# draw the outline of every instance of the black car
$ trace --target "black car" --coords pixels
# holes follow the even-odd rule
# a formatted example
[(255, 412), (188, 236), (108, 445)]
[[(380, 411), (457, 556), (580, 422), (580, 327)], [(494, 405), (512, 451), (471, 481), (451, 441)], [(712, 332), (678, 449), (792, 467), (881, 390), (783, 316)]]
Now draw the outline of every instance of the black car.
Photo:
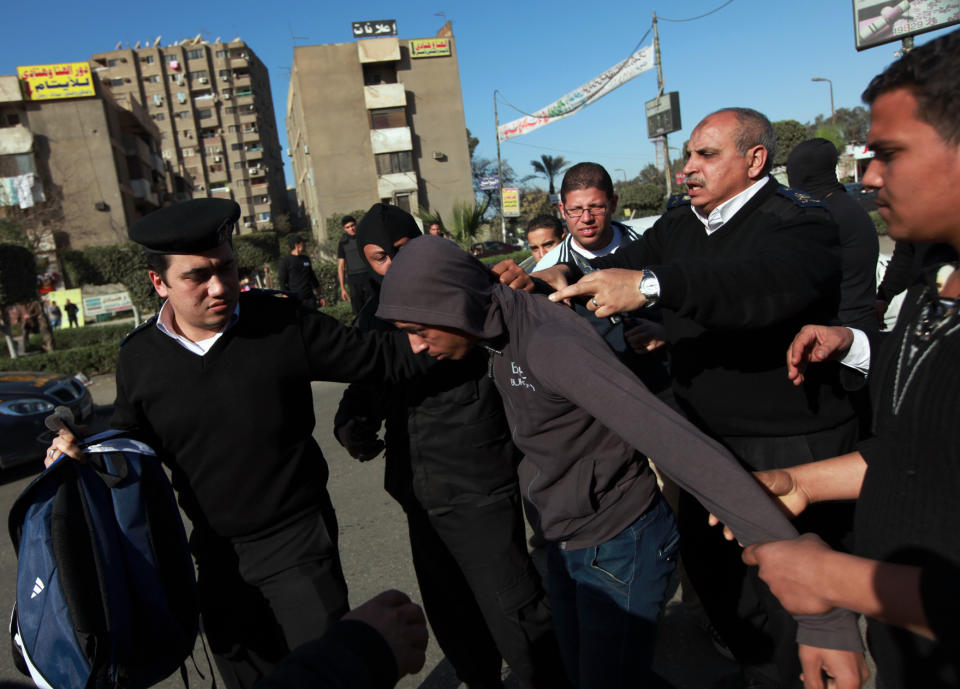
[(491, 256), (507, 254), (517, 252), (522, 250), (522, 246), (512, 245), (500, 241), (488, 240), (472, 244), (470, 249), (470, 253), (479, 258)]
[(44, 420), (58, 405), (66, 406), (72, 410), (76, 423), (85, 423), (93, 414), (93, 400), (82, 379), (56, 373), (42, 372), (14, 372), (0, 371), (0, 468), (6, 468), (29, 461), (42, 459), (44, 445), (36, 440), (45, 431)]

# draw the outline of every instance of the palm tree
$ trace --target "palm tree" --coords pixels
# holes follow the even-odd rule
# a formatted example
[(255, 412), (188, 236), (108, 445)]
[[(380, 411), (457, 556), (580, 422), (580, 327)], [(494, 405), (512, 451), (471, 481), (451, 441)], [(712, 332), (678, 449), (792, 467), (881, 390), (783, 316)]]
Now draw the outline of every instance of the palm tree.
[(540, 174), (547, 178), (549, 183), (548, 193), (552, 195), (555, 194), (554, 178), (571, 164), (561, 156), (552, 156), (544, 154), (539, 159), (530, 162), (536, 173)]

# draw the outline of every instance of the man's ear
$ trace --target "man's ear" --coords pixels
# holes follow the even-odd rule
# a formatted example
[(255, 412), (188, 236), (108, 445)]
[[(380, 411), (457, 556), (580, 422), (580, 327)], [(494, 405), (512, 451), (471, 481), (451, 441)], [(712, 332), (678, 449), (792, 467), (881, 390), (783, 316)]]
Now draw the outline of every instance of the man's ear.
[(756, 145), (747, 152), (747, 157), (749, 166), (747, 171), (748, 175), (751, 180), (756, 180), (763, 176), (763, 171), (767, 163), (769, 152), (763, 145)]
[(161, 298), (167, 298), (168, 294), (167, 286), (164, 282), (160, 274), (153, 270), (149, 270), (148, 273), (149, 278), (155, 290)]
[(612, 218), (617, 208), (619, 198), (615, 193), (610, 200), (610, 209), (609, 213)]

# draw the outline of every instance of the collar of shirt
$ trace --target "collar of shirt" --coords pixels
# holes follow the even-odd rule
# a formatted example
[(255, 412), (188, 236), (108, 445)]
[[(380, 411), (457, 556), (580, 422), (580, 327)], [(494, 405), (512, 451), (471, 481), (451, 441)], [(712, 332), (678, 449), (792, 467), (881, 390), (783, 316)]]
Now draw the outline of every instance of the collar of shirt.
[(227, 329), (233, 326), (239, 320), (239, 301), (232, 315), (226, 326), (210, 337), (196, 342), (190, 340), (174, 331), (171, 311), (167, 309), (168, 304), (165, 300), (157, 317), (156, 326), (161, 332), (174, 340), (187, 350), (199, 356), (204, 356), (213, 346)]
[(592, 251), (581, 246), (572, 238), (572, 234), (567, 235), (571, 238), (570, 248), (586, 258), (591, 259), (601, 257), (616, 252), (623, 240), (622, 231), (615, 225), (611, 224), (613, 235), (610, 242), (604, 247), (595, 251)]
[(764, 177), (733, 197), (722, 203), (709, 213), (707, 217), (702, 216), (696, 208), (691, 205), (691, 210), (697, 218), (705, 227), (707, 235), (711, 235), (725, 224), (769, 181), (770, 177)]

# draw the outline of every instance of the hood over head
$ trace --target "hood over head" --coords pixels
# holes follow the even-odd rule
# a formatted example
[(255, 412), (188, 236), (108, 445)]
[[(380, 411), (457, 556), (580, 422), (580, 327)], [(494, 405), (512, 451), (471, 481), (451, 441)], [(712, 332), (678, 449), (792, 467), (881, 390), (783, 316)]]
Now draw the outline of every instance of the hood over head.
[(831, 192), (844, 191), (844, 187), (839, 182), (836, 175), (838, 152), (833, 143), (823, 138), (815, 138), (800, 143), (793, 149), (788, 157), (786, 167), (790, 187), (803, 190), (821, 199)]
[(357, 244), (361, 259), (367, 266), (372, 277), (378, 281), (383, 279), (372, 270), (363, 250), (366, 245), (376, 245), (383, 249), (392, 259), (397, 253), (394, 243), (403, 238), (413, 238), (421, 236), (421, 231), (412, 215), (396, 206), (382, 203), (375, 203), (366, 213), (358, 224), (356, 234)]
[(498, 281), (490, 269), (450, 240), (435, 236), (426, 235), (412, 240), (396, 256), (383, 280), (377, 317), (386, 320), (455, 328), (482, 339), (490, 339), (502, 333), (502, 327), (492, 319), (488, 319), (491, 305), (491, 296)]

